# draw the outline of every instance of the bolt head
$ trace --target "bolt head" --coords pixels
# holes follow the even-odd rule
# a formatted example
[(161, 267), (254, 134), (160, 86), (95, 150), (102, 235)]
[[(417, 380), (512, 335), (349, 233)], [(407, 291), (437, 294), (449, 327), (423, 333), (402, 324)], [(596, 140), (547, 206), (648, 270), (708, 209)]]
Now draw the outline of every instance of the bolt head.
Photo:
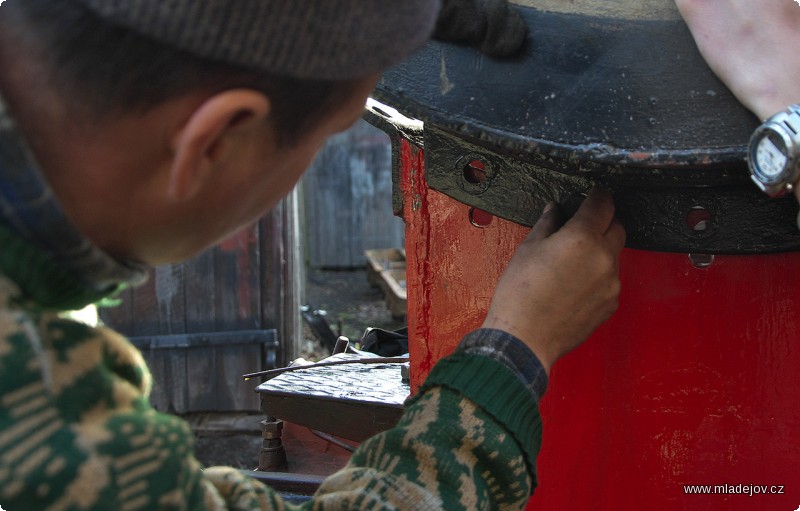
[(262, 430), (262, 434), (264, 438), (274, 438), (280, 436), (283, 428), (283, 420), (273, 421), (268, 421), (264, 420), (266, 421), (261, 421)]

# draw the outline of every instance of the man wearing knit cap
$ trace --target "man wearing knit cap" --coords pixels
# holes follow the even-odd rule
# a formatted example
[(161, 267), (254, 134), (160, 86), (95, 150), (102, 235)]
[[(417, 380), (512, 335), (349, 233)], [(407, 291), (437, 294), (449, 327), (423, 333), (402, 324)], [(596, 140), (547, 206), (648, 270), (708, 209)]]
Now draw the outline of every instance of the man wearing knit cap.
[[(278, 494), (226, 467), (202, 469), (192, 454), (190, 430), (179, 418), (155, 412), (147, 401), (151, 378), (138, 351), (116, 332), (66, 319), (63, 313), (97, 301), (142, 280), (147, 266), (184, 260), (258, 218), (292, 188), (326, 138), (356, 121), (379, 74), (426, 42), (432, 33), (475, 46), (492, 55), (507, 55), (525, 41), (525, 26), (504, 0), (403, 0), (7, 0), (0, 8), (0, 506), (7, 511), (60, 510), (259, 510), (288, 508)], [(573, 218), (561, 226), (556, 208), (550, 208), (519, 249), (496, 290), (484, 327), (468, 335), (454, 354), (437, 365), (397, 426), (362, 444), (346, 468), (327, 479), (307, 508), (342, 509), (522, 509), (536, 484), (535, 463), (542, 437), (538, 406), (552, 363), (584, 340), (615, 309), (618, 290), (616, 260), (625, 238), (608, 194), (593, 191)]]

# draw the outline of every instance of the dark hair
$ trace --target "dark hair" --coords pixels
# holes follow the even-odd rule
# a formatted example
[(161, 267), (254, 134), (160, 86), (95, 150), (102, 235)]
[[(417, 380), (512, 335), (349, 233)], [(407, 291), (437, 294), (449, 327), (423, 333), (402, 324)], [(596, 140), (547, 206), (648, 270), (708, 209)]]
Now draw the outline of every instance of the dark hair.
[(197, 90), (213, 93), (232, 88), (244, 87), (259, 91), (270, 97), (273, 118), (278, 127), (278, 144), (291, 145), (351, 93), (353, 81), (310, 80), (277, 75), (198, 57), (188, 52), (160, 43), (126, 28), (110, 23), (99, 17), (76, 0), (8, 0), (1, 10), (17, 9), (24, 20), (25, 28), (43, 47), (48, 70), (61, 96), (85, 108), (96, 117), (147, 110), (169, 99)]

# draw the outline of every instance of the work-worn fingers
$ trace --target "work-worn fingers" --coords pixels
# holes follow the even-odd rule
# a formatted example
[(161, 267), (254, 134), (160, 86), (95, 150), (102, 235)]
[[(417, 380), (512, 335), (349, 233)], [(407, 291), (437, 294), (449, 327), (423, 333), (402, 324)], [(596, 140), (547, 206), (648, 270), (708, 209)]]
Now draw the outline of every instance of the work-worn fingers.
[(618, 254), (624, 248), (626, 240), (626, 232), (624, 227), (618, 219), (614, 218), (606, 233), (605, 237), (608, 241), (608, 245), (610, 249), (614, 254)]
[(614, 217), (615, 209), (613, 199), (609, 191), (603, 188), (595, 187), (589, 193), (573, 217), (567, 222), (567, 226), (571, 225), (584, 227), (595, 233), (602, 235), (607, 231)]
[(545, 207), (541, 216), (532, 229), (526, 241), (538, 241), (548, 237), (560, 228), (563, 223), (563, 216), (557, 203), (550, 201)]

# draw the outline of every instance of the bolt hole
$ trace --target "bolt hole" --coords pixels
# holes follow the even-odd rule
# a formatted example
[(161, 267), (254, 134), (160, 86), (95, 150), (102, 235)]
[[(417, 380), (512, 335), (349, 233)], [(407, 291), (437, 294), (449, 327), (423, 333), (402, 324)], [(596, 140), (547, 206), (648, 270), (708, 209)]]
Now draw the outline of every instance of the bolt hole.
[(707, 230), (710, 226), (711, 221), (713, 217), (712, 213), (703, 207), (701, 206), (696, 206), (691, 209), (687, 215), (686, 222), (687, 225), (690, 230), (700, 232)]
[(478, 185), (485, 183), (487, 178), (486, 164), (479, 159), (472, 160), (464, 166), (464, 177), (467, 182)]
[(689, 259), (691, 263), (695, 268), (702, 269), (710, 267), (714, 261), (714, 255), (706, 254), (689, 254)]
[(469, 218), (470, 222), (473, 226), (482, 228), (487, 227), (491, 224), (494, 216), (492, 214), (477, 208), (471, 208), (469, 212)]

